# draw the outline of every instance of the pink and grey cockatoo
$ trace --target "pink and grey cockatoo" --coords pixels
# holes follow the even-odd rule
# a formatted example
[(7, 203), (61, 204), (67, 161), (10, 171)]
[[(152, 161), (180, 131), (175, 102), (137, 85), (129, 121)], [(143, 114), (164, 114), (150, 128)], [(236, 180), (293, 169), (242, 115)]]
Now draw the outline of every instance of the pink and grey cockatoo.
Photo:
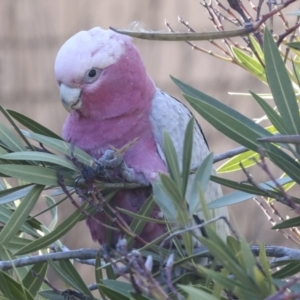
[[(151, 183), (158, 178), (160, 172), (167, 173), (163, 146), (163, 131), (167, 130), (175, 146), (179, 158), (182, 158), (184, 135), (187, 124), (192, 115), (188, 108), (179, 101), (158, 89), (147, 73), (139, 53), (129, 37), (110, 30), (105, 30), (97, 27), (87, 31), (81, 31), (68, 39), (58, 52), (55, 64), (55, 73), (60, 91), (60, 97), (63, 105), (70, 113), (63, 126), (63, 138), (98, 159), (111, 147), (120, 148), (137, 138), (137, 142), (126, 152), (123, 159), (126, 165), (132, 172), (133, 180), (143, 183)], [(136, 213), (151, 193), (151, 188), (140, 188), (135, 190), (121, 190), (114, 197), (111, 202), (113, 206), (121, 207)], [(195, 123), (192, 167), (197, 167), (209, 153), (207, 143), (199, 125)], [(140, 237), (149, 242), (156, 238), (166, 231), (165, 225), (153, 223), (147, 223)], [(106, 229), (90, 217), (87, 222), (93, 239), (101, 244), (106, 243)], [(210, 182), (206, 193), (206, 198), (209, 202), (223, 195), (220, 186)], [(224, 236), (228, 231), (221, 222), (217, 226), (217, 231)], [(227, 208), (216, 209), (213, 214), (227, 216)], [(151, 218), (161, 218), (161, 214), (157, 206), (152, 213)], [(105, 223), (105, 213), (98, 213), (94, 216)], [(124, 219), (130, 224), (131, 218), (124, 215)], [(119, 238), (116, 234), (114, 242)]]

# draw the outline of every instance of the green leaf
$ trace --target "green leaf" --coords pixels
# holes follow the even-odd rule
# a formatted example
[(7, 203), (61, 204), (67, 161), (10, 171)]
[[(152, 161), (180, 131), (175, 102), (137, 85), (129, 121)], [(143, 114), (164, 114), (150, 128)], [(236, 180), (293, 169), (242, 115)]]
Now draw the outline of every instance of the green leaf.
[(274, 229), (282, 229), (296, 227), (300, 226), (300, 216), (296, 217), (293, 218), (289, 219), (288, 219), (284, 221), (279, 224), (277, 224), (271, 228)]
[(268, 131), (248, 118), (236, 111), (213, 98), (172, 77), (172, 79), (179, 88), (184, 92), (184, 96), (196, 111), (218, 130), (238, 143), (254, 151), (257, 151), (257, 137), (273, 136)]
[[(278, 196), (282, 196), (282, 194), (281, 193), (271, 189), (270, 187), (275, 187), (274, 183), (271, 181), (259, 184), (262, 188), (262, 190), (248, 184), (241, 183), (230, 180), (216, 176), (211, 176), (211, 180), (222, 185), (238, 190), (251, 194), (252, 196), (254, 195), (269, 196), (264, 192), (264, 188), (265, 189)], [(229, 205), (230, 201), (230, 193), (227, 198), (227, 195), (226, 195), (216, 200), (209, 203), (209, 207), (212, 208), (221, 207), (216, 203), (224, 201), (221, 199), (228, 199), (227, 205)], [(277, 182), (282, 185), (283, 185), (291, 181), (291, 178), (287, 177), (277, 179)], [(237, 194), (236, 197), (243, 197), (243, 194)], [(233, 202), (230, 204), (234, 204)], [(247, 196), (246, 194), (245, 197)]]
[(239, 263), (237, 259), (233, 254), (231, 250), (222, 240), (217, 234), (208, 227), (206, 230), (209, 238), (200, 237), (201, 242), (220, 263), (227, 269), (232, 272), (235, 277), (250, 290), (252, 289), (256, 289), (256, 287), (252, 281), (245, 272), (245, 271)]
[(288, 134), (288, 132), (285, 128), (284, 122), (280, 115), (262, 98), (260, 97), (256, 94), (250, 91), (249, 90), (250, 93), (258, 103), (264, 111), (270, 121), (281, 134)]
[(42, 125), (24, 115), (21, 114), (21, 113), (11, 110), (8, 109), (7, 111), (13, 118), (26, 127), (30, 130), (38, 134), (44, 135), (50, 137), (57, 139), (62, 139), (61, 137)]
[(0, 159), (9, 160), (20, 160), (39, 161), (48, 162), (74, 171), (78, 171), (77, 169), (71, 161), (65, 158), (55, 155), (47, 153), (39, 152), (35, 152), (26, 151), (22, 152), (17, 152), (5, 154), (0, 156)]
[(164, 131), (163, 136), (163, 143), (165, 156), (169, 173), (171, 177), (179, 188), (181, 187), (181, 179), (177, 154), (173, 143), (167, 131)]
[[(0, 205), (0, 222), (4, 224), (6, 224), (11, 218), (13, 214), (13, 212), (9, 209), (2, 205)], [(21, 226), (20, 230), (31, 235), (35, 237), (36, 237), (40, 236), (38, 234), (29, 223), (29, 221), (27, 221)]]
[[(118, 289), (111, 288), (106, 286), (102, 284), (99, 284), (99, 289), (110, 299), (126, 300), (130, 300), (131, 297), (129, 296), (124, 295), (124, 291), (123, 293)], [(121, 282), (115, 281), (116, 282), (120, 283)]]
[(28, 291), (19, 283), (12, 278), (7, 274), (4, 272), (0, 270), (0, 290), (3, 296), (7, 297), (10, 300), (34, 300), (34, 299)]
[(274, 164), (278, 167), (290, 177), (299, 184), (300, 184), (300, 165), (297, 161), (290, 157), (287, 153), (276, 147), (268, 143), (262, 143), (262, 145), (266, 151), (267, 156), (271, 159)]
[[(154, 200), (152, 194), (143, 204), (141, 208), (139, 209), (138, 214), (140, 216), (146, 216), (146, 217), (150, 216), (150, 215), (154, 208), (156, 204)], [(142, 231), (147, 222), (140, 218), (134, 218), (131, 223), (130, 225), (130, 229), (138, 236)], [(134, 242), (135, 241), (133, 237), (126, 235), (125, 234), (125, 238), (127, 241), (127, 245), (128, 249), (131, 249)]]
[[(26, 289), (30, 292), (33, 297), (37, 296), (36, 295), (43, 283), (42, 278), (45, 278), (48, 266), (48, 263), (36, 263), (28, 272), (24, 279), (23, 278), (22, 283)], [(34, 275), (36, 274), (40, 275), (38, 276)]]
[(16, 132), (17, 132), (20, 137), (25, 143), (28, 147), (30, 149), (34, 151), (34, 147), (33, 147), (22, 133), (9, 114), (6, 109), (4, 109), (0, 104), (0, 109), (3, 114), (12, 126)]
[(0, 204), (3, 204), (11, 202), (22, 198), (26, 196), (28, 192), (32, 189), (33, 185), (31, 184), (26, 184), (28, 185), (23, 185), (15, 187), (0, 191)]
[(259, 253), (259, 262), (266, 277), (270, 284), (271, 286), (272, 282), (272, 275), (270, 271), (270, 267), (269, 262), (267, 258), (267, 257), (264, 245), (262, 243), (259, 248), (260, 248)]
[(28, 216), (32, 210), (45, 186), (39, 185), (35, 185), (27, 195), (21, 202), (21, 203), (12, 215), (12, 216), (5, 225), (1, 232), (0, 233), (0, 245), (6, 245), (15, 235), (26, 220)]
[(26, 151), (26, 148), (15, 134), (10, 130), (3, 124), (0, 123), (0, 138), (1, 142), (5, 144), (11, 151)]
[[(103, 290), (108, 291), (118, 291), (119, 294), (117, 295), (120, 297), (114, 297), (110, 299), (129, 299), (131, 295), (129, 294), (132, 292), (134, 292), (132, 285), (126, 282), (124, 282), (113, 280), (106, 279), (102, 281), (101, 287), (101, 291), (103, 287), (107, 288)], [(109, 298), (114, 294), (110, 293), (110, 296), (105, 292), (105, 293)]]
[[(76, 284), (77, 285), (73, 286), (76, 290), (78, 290), (86, 295), (87, 295), (92, 298), (93, 298), (93, 296), (91, 292), (88, 288), (80, 275), (77, 271), (73, 264), (69, 261), (71, 260), (60, 260), (59, 263), (59, 265), (61, 269), (64, 273), (66, 275), (70, 278), (72, 278), (72, 282), (75, 282)], [(52, 266), (53, 268), (53, 263)]]
[(234, 46), (231, 47), (231, 48), (234, 55), (243, 67), (253, 75), (259, 79), (264, 82), (266, 82), (266, 77), (264, 68), (261, 64), (257, 59), (250, 56), (243, 51), (238, 48)]
[[(71, 144), (66, 142), (66, 141), (59, 139), (57, 139), (26, 131), (22, 130), (24, 136), (41, 143), (45, 146), (47, 146), (67, 156), (70, 156), (71, 152)], [(74, 146), (74, 150), (73, 153), (76, 158), (81, 162), (87, 165), (91, 165), (90, 164), (93, 160), (93, 158), (88, 154), (82, 150)]]
[(198, 300), (202, 299), (209, 300), (217, 300), (220, 298), (217, 298), (213, 295), (200, 289), (196, 288), (192, 286), (184, 285), (178, 285), (179, 287), (189, 295), (189, 300)]
[(251, 43), (253, 47), (256, 52), (257, 56), (258, 55), (262, 62), (264, 62), (264, 54), (262, 50), (261, 45), (257, 42), (256, 38), (252, 35), (247, 36), (250, 38)]
[[(0, 165), (0, 172), (9, 176), (15, 178), (29, 182), (49, 186), (58, 186), (57, 175), (57, 170), (39, 166), (20, 165), (8, 164)], [(64, 181), (66, 186), (74, 186), (74, 180), (69, 174), (64, 174)]]
[(295, 261), (292, 262), (285, 266), (281, 269), (273, 274), (273, 278), (284, 279), (285, 279), (294, 275), (300, 272), (300, 262), (295, 260)]
[(214, 209), (231, 205), (239, 203), (250, 199), (256, 195), (239, 191), (235, 191), (235, 192), (227, 194), (209, 203), (208, 204), (209, 209)]
[(153, 184), (153, 189), (154, 199), (162, 211), (165, 217), (169, 220), (175, 222), (177, 217), (177, 211), (171, 197), (168, 193), (163, 184), (159, 179), (156, 179)]
[(52, 290), (42, 290), (44, 291), (39, 291), (39, 293), (38, 294), (48, 300), (62, 300), (62, 295), (60, 293), (56, 292), (55, 292)]
[(52, 220), (49, 226), (48, 227), (49, 230), (52, 231), (54, 230), (58, 220), (58, 214), (57, 205), (54, 199), (51, 197), (47, 195), (44, 195), (45, 200), (51, 214)]
[[(170, 177), (164, 174), (160, 174), (160, 179), (166, 192), (170, 198), (171, 198), (176, 209), (176, 217), (174, 215), (171, 220), (173, 221), (175, 217), (176, 222), (182, 225), (185, 225), (188, 220), (188, 215), (186, 199), (181, 197), (181, 193), (178, 186), (176, 184)], [(160, 200), (163, 201), (163, 199)]]
[(22, 238), (20, 238), (16, 236), (15, 237), (11, 239), (9, 243), (7, 244), (6, 248), (13, 253), (17, 252), (19, 250), (23, 247), (30, 243), (33, 240)]
[(237, 171), (241, 170), (240, 163), (242, 164), (244, 168), (247, 168), (252, 166), (256, 164), (256, 161), (259, 161), (260, 157), (261, 156), (257, 153), (251, 150), (245, 152), (235, 156), (228, 160), (222, 165), (217, 169), (217, 174), (230, 172)]
[(287, 43), (285, 44), (293, 49), (300, 50), (300, 42), (288, 42), (290, 43)]
[(199, 199), (199, 191), (198, 187), (200, 183), (201, 189), (202, 190), (204, 194), (205, 192), (211, 175), (213, 163), (213, 153), (210, 153), (202, 162), (200, 166), (197, 170), (191, 187), (191, 190), (188, 197), (189, 209), (190, 213), (193, 214), (201, 208), (201, 205)]
[(250, 277), (254, 278), (254, 274), (253, 273), (254, 269), (256, 266), (256, 262), (254, 257), (251, 251), (249, 246), (246, 241), (242, 238), (240, 240), (241, 249), (241, 253), (245, 267), (246, 267), (247, 273)]
[[(76, 210), (73, 214), (66, 219), (59, 225), (58, 225), (56, 229), (50, 233), (34, 241), (28, 245), (24, 247), (14, 255), (21, 255), (33, 252), (44, 248), (56, 241), (67, 232), (78, 222), (82, 220), (82, 212), (78, 210)], [(86, 210), (89, 205), (88, 203), (85, 203), (80, 207), (84, 210)]]
[(185, 132), (184, 143), (183, 153), (182, 164), (182, 195), (185, 197), (189, 179), (191, 162), (192, 158), (193, 139), (194, 123), (194, 117), (192, 117), (189, 121), (186, 128)]
[(293, 89), (292, 84), (285, 66), (277, 46), (271, 34), (267, 28), (266, 29), (264, 35), (264, 49), (266, 65), (266, 71), (269, 85), (275, 102), (281, 116), (283, 120), (286, 131), (290, 134), (299, 134), (300, 130), (299, 110), (295, 94)]
[[(97, 284), (101, 283), (102, 283), (103, 277), (101, 266), (101, 256), (100, 251), (98, 251), (96, 256), (95, 269), (95, 276), (96, 282)], [(98, 285), (97, 286), (98, 290), (103, 300), (104, 298), (105, 300), (105, 296), (104, 294), (101, 290)]]
[(69, 261), (60, 261), (60, 265), (57, 264), (50, 260), (48, 260), (49, 263), (53, 270), (64, 283), (67, 284), (76, 290), (77, 290), (85, 295), (89, 295), (92, 299), (93, 297), (91, 293), (79, 275), (76, 270)]

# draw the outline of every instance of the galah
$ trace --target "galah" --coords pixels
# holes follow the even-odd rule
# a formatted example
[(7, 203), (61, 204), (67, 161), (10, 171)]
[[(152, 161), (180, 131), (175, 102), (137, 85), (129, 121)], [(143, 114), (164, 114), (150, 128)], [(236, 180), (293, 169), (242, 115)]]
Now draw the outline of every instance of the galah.
[[(104, 30), (97, 27), (87, 31), (80, 31), (64, 43), (57, 55), (55, 63), (55, 74), (59, 89), (62, 103), (69, 113), (62, 130), (63, 138), (98, 159), (111, 147), (120, 148), (137, 138), (132, 147), (127, 150), (123, 158), (125, 164), (132, 172), (133, 180), (145, 184), (152, 184), (159, 174), (168, 172), (163, 151), (163, 131), (167, 130), (175, 146), (179, 159), (182, 158), (184, 135), (186, 126), (192, 115), (189, 109), (179, 101), (158, 89), (147, 73), (143, 62), (137, 49), (128, 36), (122, 35), (110, 30)], [(118, 191), (110, 202), (112, 206), (124, 208), (136, 214), (151, 193), (151, 187)], [(192, 163), (192, 167), (197, 167), (209, 153), (207, 143), (198, 123), (195, 122)], [(149, 242), (166, 232), (165, 225), (154, 223), (147, 223), (141, 234), (141, 238)], [(93, 239), (101, 244), (106, 243), (106, 229), (92, 218), (88, 218), (87, 223)], [(222, 193), (220, 186), (210, 181), (206, 194), (206, 198), (208, 202), (220, 197)], [(228, 233), (223, 222), (218, 222), (217, 231), (223, 236)], [(98, 212), (93, 216), (105, 224), (106, 220), (105, 213)], [(151, 218), (161, 218), (162, 214), (157, 206), (151, 214)], [(227, 216), (227, 208), (222, 208), (214, 211), (215, 215)], [(124, 214), (124, 219), (129, 225), (132, 219)], [(113, 243), (117, 243), (118, 234), (114, 234)]]

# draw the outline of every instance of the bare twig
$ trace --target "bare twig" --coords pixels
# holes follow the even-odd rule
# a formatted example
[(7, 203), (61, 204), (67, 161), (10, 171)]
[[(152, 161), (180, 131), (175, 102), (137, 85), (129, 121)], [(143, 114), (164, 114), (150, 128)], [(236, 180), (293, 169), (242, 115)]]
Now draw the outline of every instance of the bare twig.
[(232, 157), (245, 152), (249, 150), (248, 148), (242, 146), (237, 148), (236, 148), (225, 152), (214, 156), (214, 158), (213, 162), (215, 163)]

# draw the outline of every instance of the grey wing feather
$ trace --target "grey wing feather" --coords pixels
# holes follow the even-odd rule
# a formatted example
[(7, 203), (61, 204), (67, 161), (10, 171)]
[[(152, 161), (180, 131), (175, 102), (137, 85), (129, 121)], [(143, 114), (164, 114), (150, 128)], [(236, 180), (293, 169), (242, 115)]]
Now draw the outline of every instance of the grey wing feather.
[[(186, 126), (192, 115), (191, 111), (183, 104), (181, 102), (158, 89), (153, 100), (152, 109), (150, 117), (156, 141), (157, 150), (161, 158), (166, 162), (164, 153), (163, 152), (163, 131), (166, 130), (169, 134), (172, 140), (177, 153), (178, 158), (181, 160), (183, 155), (184, 138)], [(193, 148), (191, 164), (191, 168), (195, 168), (199, 166), (203, 160), (210, 152), (207, 143), (200, 126), (197, 122), (195, 122)], [(219, 185), (210, 181), (205, 195), (207, 202), (209, 202), (222, 196), (222, 191), (220, 185)], [(217, 221), (217, 232), (224, 237), (228, 235), (228, 231), (227, 226), (221, 221)], [(222, 207), (214, 210), (213, 214), (216, 216), (220, 215), (228, 217), (228, 212), (226, 207)], [(191, 181), (194, 175), (190, 175)]]

